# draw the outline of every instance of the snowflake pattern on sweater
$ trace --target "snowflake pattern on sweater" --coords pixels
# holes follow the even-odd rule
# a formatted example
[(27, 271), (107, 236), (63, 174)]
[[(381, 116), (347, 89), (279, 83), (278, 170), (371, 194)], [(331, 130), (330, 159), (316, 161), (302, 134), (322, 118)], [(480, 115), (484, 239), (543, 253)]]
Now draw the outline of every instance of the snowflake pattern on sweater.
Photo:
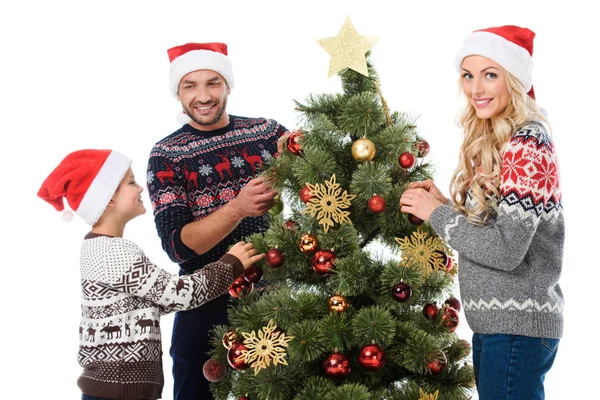
[(223, 294), (231, 282), (243, 273), (243, 266), (237, 258), (229, 254), (193, 274), (182, 276), (171, 274), (152, 263), (135, 243), (122, 238), (88, 234), (82, 245), (81, 254), (81, 321), (79, 327), (80, 342), (78, 360), (84, 370), (77, 382), (83, 393), (99, 397), (121, 399), (160, 398), (164, 382), (160, 326), (160, 315), (174, 311), (194, 308)]
[[(477, 226), (467, 221), (465, 216), (457, 212), (447, 204), (435, 209), (431, 217), (431, 226), (459, 255), (459, 275), (460, 291), (467, 320), (472, 330), (477, 333), (500, 333), (539, 337), (558, 338), (562, 336), (564, 299), (558, 283), (562, 268), (564, 240), (564, 221), (558, 162), (553, 143), (544, 126), (537, 122), (530, 122), (518, 130), (504, 149), (500, 188), (500, 197), (496, 214), (492, 216), (485, 226)], [(472, 207), (472, 200), (469, 196), (467, 207)]]
[(261, 118), (248, 118), (230, 115), (229, 126), (209, 132), (199, 131), (187, 124), (154, 145), (149, 158), (147, 176), (147, 183), (154, 214), (156, 228), (163, 248), (172, 260), (179, 264), (184, 273), (195, 270), (218, 259), (233, 244), (254, 233), (268, 229), (266, 217), (247, 217), (223, 240), (205, 254), (198, 255), (182, 243), (180, 236), (181, 231), (186, 224), (206, 217), (233, 199), (246, 184), (261, 172), (267, 160), (277, 152), (277, 140), (287, 129), (273, 120)]

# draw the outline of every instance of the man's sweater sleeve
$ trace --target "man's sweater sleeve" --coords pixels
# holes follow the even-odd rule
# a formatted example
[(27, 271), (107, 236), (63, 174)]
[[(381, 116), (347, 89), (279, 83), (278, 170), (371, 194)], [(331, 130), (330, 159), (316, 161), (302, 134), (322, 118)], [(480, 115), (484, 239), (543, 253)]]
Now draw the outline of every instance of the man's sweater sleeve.
[(238, 258), (230, 254), (226, 254), (218, 260), (191, 274), (179, 276), (166, 271), (151, 262), (140, 248), (132, 242), (125, 240), (119, 240), (113, 242), (107, 251), (105, 259), (105, 272), (111, 286), (118, 291), (133, 295), (148, 301), (160, 307), (162, 313), (195, 308), (223, 294), (231, 283), (244, 272), (244, 267)]
[(467, 221), (466, 216), (456, 211), (449, 205), (442, 205), (435, 209), (431, 216), (430, 224), (449, 246), (456, 250), (460, 256), (487, 267), (502, 270), (512, 270), (520, 265), (530, 246), (542, 214), (547, 207), (555, 203), (557, 199), (553, 199), (553, 190), (558, 184), (558, 171), (553, 146), (547, 136), (540, 137), (523, 135), (515, 135), (508, 145), (503, 157), (503, 165), (501, 175), (500, 198), (496, 220), (486, 226), (479, 226)]
[(153, 150), (149, 158), (147, 173), (147, 185), (153, 209), (155, 225), (164, 250), (172, 261), (176, 263), (181, 263), (197, 256), (195, 252), (184, 244), (181, 239), (181, 232), (184, 226), (193, 221), (192, 211), (187, 203), (186, 183), (182, 176), (175, 171), (176, 163), (168, 158), (156, 155), (157, 151)]

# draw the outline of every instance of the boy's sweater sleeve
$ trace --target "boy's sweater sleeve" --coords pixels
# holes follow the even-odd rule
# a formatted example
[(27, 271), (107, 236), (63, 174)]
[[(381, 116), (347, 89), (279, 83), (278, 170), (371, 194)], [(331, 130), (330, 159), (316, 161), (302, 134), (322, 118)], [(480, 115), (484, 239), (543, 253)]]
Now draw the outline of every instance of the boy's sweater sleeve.
[(195, 308), (223, 294), (231, 283), (244, 272), (244, 267), (238, 258), (230, 254), (226, 254), (218, 260), (191, 274), (179, 276), (168, 272), (155, 265), (148, 259), (140, 248), (132, 242), (125, 240), (120, 240), (112, 243), (105, 259), (105, 272), (110, 285), (116, 290), (139, 297), (159, 306), (164, 313)]
[(536, 231), (542, 215), (548, 207), (558, 204), (560, 199), (554, 198), (559, 179), (557, 164), (552, 143), (546, 135), (540, 137), (516, 134), (510, 142), (503, 156), (500, 190), (501, 198), (499, 202), (496, 219), (488, 225), (479, 226), (467, 221), (466, 216), (456, 211), (449, 205), (442, 205), (436, 208), (431, 216), (430, 223), (434, 229), (460, 256), (490, 268), (509, 271), (519, 266), (525, 257)]

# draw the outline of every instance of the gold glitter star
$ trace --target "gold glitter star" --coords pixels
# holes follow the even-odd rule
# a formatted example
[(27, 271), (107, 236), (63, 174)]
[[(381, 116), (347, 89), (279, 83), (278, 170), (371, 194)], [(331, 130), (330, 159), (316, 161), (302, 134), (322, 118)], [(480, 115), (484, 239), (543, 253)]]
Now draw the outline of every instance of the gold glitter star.
[(373, 37), (358, 35), (350, 19), (347, 17), (337, 36), (318, 40), (318, 42), (331, 56), (329, 68), (329, 77), (347, 68), (351, 69), (368, 77), (368, 70), (365, 55), (379, 38)]
[(425, 277), (435, 270), (445, 271), (445, 265), (443, 262), (443, 255), (439, 253), (444, 251), (447, 255), (450, 251), (439, 237), (429, 236), (420, 226), (410, 237), (400, 238), (395, 238), (396, 242), (400, 245), (402, 256), (403, 265), (413, 265), (411, 262), (419, 266)]
[(325, 184), (315, 184), (305, 183), (310, 190), (312, 196), (303, 212), (317, 218), (319, 224), (323, 226), (325, 233), (327, 233), (329, 228), (334, 226), (334, 222), (340, 224), (345, 222), (352, 223), (349, 217), (350, 211), (343, 211), (351, 206), (351, 200), (355, 198), (355, 195), (348, 194), (345, 189), (342, 193), (342, 189), (336, 181), (336, 177), (334, 173), (330, 180), (325, 182)]
[(433, 394), (428, 394), (424, 392), (420, 387), (420, 396), (419, 400), (436, 400), (438, 399), (439, 391), (437, 391)]
[(249, 349), (242, 351), (242, 356), (245, 362), (253, 367), (255, 375), (262, 369), (268, 367), (271, 362), (275, 365), (281, 364), (288, 365), (287, 361), (285, 360), (286, 350), (289, 341), (295, 337), (291, 336), (286, 336), (282, 331), (278, 330), (273, 320), (270, 320), (267, 326), (258, 331), (258, 335), (253, 331), (249, 334), (245, 332), (241, 332), (244, 338), (243, 344)]

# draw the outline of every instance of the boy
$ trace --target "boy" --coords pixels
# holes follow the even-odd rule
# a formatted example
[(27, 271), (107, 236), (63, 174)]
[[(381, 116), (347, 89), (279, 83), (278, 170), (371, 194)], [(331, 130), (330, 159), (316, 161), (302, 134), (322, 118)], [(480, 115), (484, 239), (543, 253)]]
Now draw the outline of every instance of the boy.
[(63, 199), (66, 199), (74, 213), (93, 227), (86, 236), (81, 247), (81, 287), (82, 314), (79, 329), (80, 344), (78, 358), (84, 370), (78, 381), (83, 400), (98, 399), (160, 399), (164, 382), (162, 364), (162, 353), (159, 324), (160, 315), (174, 311), (195, 308), (222, 294), (232, 282), (254, 263), (263, 258), (265, 254), (257, 254), (251, 243), (238, 242), (218, 261), (207, 265), (191, 274), (179, 276), (167, 272), (154, 265), (137, 245), (122, 237), (127, 222), (146, 212), (141, 199), (142, 188), (136, 183), (131, 168), (131, 160), (116, 151), (87, 149), (73, 152), (66, 156), (42, 184), (38, 196), (66, 214), (71, 212), (64, 210)]

